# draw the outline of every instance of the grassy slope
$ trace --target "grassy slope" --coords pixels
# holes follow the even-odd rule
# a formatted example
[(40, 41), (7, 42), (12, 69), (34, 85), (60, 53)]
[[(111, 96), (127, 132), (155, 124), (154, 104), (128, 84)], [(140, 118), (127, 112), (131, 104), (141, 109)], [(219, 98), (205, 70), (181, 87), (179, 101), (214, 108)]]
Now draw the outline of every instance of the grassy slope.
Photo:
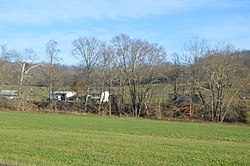
[(124, 118), (89, 116), (63, 115), (36, 113), (4, 112), (0, 110), (0, 163), (5, 163), (21, 165), (106, 165), (206, 165), (250, 165), (250, 128), (246, 126), (231, 126), (215, 124), (205, 124), (178, 122), (160, 121)]

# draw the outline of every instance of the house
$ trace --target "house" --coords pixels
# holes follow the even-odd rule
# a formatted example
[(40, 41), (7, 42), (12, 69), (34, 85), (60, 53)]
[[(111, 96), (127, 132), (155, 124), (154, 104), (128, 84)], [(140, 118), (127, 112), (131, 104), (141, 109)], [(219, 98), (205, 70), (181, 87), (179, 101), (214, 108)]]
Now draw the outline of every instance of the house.
[(76, 93), (71, 91), (53, 91), (55, 92), (51, 93), (51, 99), (60, 101), (63, 100), (74, 100), (75, 98)]
[(16, 99), (20, 97), (20, 95), (18, 91), (19, 90), (0, 90), (0, 97), (2, 97), (8, 99)]

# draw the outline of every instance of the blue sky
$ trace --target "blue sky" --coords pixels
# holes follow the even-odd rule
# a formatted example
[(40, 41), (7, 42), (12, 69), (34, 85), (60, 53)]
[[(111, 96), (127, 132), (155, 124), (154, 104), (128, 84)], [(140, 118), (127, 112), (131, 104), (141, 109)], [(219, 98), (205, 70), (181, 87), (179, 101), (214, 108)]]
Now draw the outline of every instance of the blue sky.
[(61, 64), (77, 65), (78, 60), (71, 56), (72, 45), (71, 42), (81, 36), (94, 36), (100, 39), (109, 41), (112, 37), (120, 33), (124, 33), (134, 37), (145, 39), (153, 43), (157, 43), (163, 46), (168, 53), (170, 59), (172, 53), (178, 52), (183, 48), (183, 44), (193, 37), (198, 36), (206, 39), (212, 43), (222, 42), (231, 43), (238, 49), (250, 49), (250, 0), (98, 0), (16, 0), (0, 0), (0, 44), (5, 44), (9, 48), (21, 51), (27, 48), (32, 48), (42, 61), (46, 57), (45, 44), (52, 39), (58, 41), (58, 47), (61, 51), (59, 55), (62, 59)]

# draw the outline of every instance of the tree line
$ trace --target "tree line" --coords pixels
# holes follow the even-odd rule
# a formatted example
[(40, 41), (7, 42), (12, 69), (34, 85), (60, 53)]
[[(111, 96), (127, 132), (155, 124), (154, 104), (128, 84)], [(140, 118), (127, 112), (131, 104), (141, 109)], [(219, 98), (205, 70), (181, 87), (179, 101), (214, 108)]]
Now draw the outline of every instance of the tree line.
[[(50, 93), (57, 90), (71, 90), (76, 92), (77, 96), (81, 99), (79, 111), (88, 112), (94, 112), (92, 108), (97, 108), (97, 113), (102, 113), (121, 116), (125, 115), (139, 117), (166, 118), (186, 118), (206, 120), (219, 122), (228, 121), (233, 122), (244, 121), (246, 112), (249, 111), (250, 81), (249, 73), (250, 63), (250, 51), (244, 50), (236, 50), (232, 44), (219, 43), (213, 45), (206, 40), (198, 37), (193, 38), (184, 44), (183, 49), (178, 53), (171, 55), (172, 61), (167, 60), (167, 52), (163, 47), (156, 43), (152, 43), (138, 38), (132, 38), (124, 33), (114, 36), (109, 42), (100, 40), (95, 37), (79, 37), (72, 42), (72, 47), (71, 56), (75, 58), (79, 61), (79, 65), (72, 66), (60, 65), (60, 51), (58, 43), (54, 40), (47, 41), (45, 51), (47, 55), (46, 60), (38, 63), (36, 60), (37, 56), (32, 49), (27, 49), (20, 53), (13, 49), (8, 49), (5, 45), (1, 45), (0, 70), (0, 87), (2, 88), (7, 85), (12, 85), (17, 89), (21, 96), (17, 101), (17, 110), (25, 110), (34, 99), (32, 99), (32, 86), (39, 86), (47, 88), (47, 97), (50, 103), (56, 102), (50, 99)], [(94, 91), (102, 92), (106, 90), (111, 93), (109, 103), (93, 102), (89, 99), (88, 95)], [(91, 107), (92, 104), (97, 107)]]

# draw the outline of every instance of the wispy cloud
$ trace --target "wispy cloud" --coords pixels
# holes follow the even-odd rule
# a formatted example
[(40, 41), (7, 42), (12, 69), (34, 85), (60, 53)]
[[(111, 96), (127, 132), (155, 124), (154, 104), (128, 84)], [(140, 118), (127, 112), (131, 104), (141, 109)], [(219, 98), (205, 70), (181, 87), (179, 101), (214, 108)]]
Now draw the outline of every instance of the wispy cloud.
[[(116, 19), (123, 18), (138, 18), (150, 15), (170, 14), (174, 12), (179, 12), (189, 10), (200, 7), (209, 6), (216, 4), (217, 7), (230, 7), (230, 1), (224, 0), (218, 2), (214, 0), (177, 0), (173, 1), (167, 0), (161, 0), (157, 1), (153, 0), (110, 0), (67, 0), (43, 0), (39, 1), (35, 0), (1, 0), (0, 13), (0, 21), (19, 23), (41, 23), (53, 21), (68, 21), (80, 19), (86, 17), (99, 19), (98, 18), (108, 17)], [(242, 5), (242, 0), (241, 3), (237, 3), (238, 5)]]
[(236, 44), (240, 47), (249, 48), (250, 36), (250, 26), (249, 22), (250, 12), (250, 0), (244, 0), (237, 1), (233, 0), (143, 0), (0, 0), (0, 44), (7, 44), (10, 48), (14, 48), (20, 51), (26, 48), (33, 48), (39, 56), (45, 57), (45, 43), (52, 39), (56, 40), (59, 44), (63, 58), (68, 59), (66, 63), (74, 64), (74, 58), (69, 58), (70, 52), (72, 48), (71, 42), (80, 36), (87, 35), (93, 35), (99, 38), (108, 40), (113, 36), (119, 33), (127, 33), (133, 37), (137, 37), (161, 44), (168, 50), (174, 51), (180, 48), (187, 39), (194, 36), (198, 36), (206, 38), (210, 40), (231, 42)]

